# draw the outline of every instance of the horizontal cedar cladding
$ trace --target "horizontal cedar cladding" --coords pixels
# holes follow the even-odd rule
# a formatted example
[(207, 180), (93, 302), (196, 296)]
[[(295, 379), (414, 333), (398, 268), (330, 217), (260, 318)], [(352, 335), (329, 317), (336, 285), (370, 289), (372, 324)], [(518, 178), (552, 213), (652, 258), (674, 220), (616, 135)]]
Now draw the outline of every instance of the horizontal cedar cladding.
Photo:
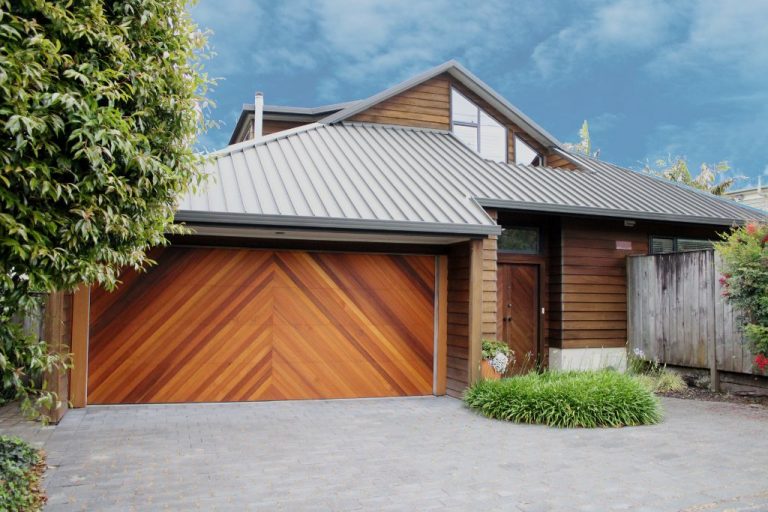
[(351, 117), (350, 121), (371, 123), (388, 124), (425, 128), (450, 130), (450, 88), (454, 87), (480, 108), (506, 126), (508, 130), (508, 162), (514, 162), (514, 136), (518, 135), (537, 151), (547, 155), (547, 165), (551, 167), (563, 167), (575, 170), (575, 165), (562, 156), (553, 153), (536, 141), (515, 124), (511, 122), (503, 115), (449, 74), (445, 73), (428, 80), (377, 104)]
[[(626, 256), (634, 254), (647, 254), (650, 235), (669, 235), (697, 238), (714, 238), (722, 228), (678, 224), (637, 222), (634, 227), (625, 227), (622, 220), (562, 219), (562, 225), (560, 250), (558, 266), (553, 253), (550, 286), (551, 306), (550, 345), (571, 348), (623, 347), (626, 343)], [(617, 249), (617, 242), (628, 242), (632, 249)]]

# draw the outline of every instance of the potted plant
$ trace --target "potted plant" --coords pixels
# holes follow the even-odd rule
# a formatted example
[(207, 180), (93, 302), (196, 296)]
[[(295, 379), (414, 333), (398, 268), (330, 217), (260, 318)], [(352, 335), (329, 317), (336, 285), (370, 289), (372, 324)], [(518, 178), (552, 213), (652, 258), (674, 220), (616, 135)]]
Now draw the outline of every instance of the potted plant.
[(514, 357), (513, 352), (505, 342), (496, 340), (483, 340), (482, 347), (481, 375), (483, 379), (492, 380), (498, 380), (504, 375)]

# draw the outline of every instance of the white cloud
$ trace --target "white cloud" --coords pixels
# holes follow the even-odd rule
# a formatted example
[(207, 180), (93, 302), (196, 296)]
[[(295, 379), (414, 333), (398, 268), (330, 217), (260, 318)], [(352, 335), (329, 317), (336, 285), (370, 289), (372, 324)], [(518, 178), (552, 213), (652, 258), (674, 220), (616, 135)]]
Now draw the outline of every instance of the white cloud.
[(742, 0), (725, 2), (709, 0), (699, 0), (689, 12), (690, 25), (684, 39), (679, 43), (664, 49), (650, 64), (650, 70), (666, 74), (686, 73), (721, 78), (726, 73), (736, 73), (740, 78), (765, 83), (765, 74), (768, 70), (768, 2), (764, 0)]
[(680, 7), (681, 2), (674, 6), (662, 0), (619, 0), (592, 10), (590, 4), (581, 8), (586, 14), (540, 43), (534, 48), (532, 56), (535, 65), (540, 74), (546, 78), (551, 78), (557, 75), (563, 76), (570, 72), (578, 65), (587, 66), (590, 61), (602, 59), (610, 55), (621, 55), (625, 56), (629, 53), (647, 51), (665, 42), (674, 35), (673, 29), (677, 19), (675, 9)]

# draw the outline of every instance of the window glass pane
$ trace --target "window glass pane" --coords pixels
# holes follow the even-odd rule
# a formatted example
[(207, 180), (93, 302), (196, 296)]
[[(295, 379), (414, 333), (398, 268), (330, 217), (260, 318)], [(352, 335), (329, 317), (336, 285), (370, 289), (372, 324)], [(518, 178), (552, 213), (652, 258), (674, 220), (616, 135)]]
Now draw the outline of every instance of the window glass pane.
[(452, 88), (451, 93), (451, 111), (452, 121), (459, 122), (477, 124), (478, 120), (478, 107)]
[(473, 127), (458, 125), (454, 125), (453, 130), (454, 134), (464, 143), (472, 149), (472, 150), (477, 151), (477, 128)]
[(515, 139), (515, 163), (520, 164), (537, 166), (542, 164), (542, 158), (532, 147), (516, 136)]
[(507, 133), (505, 127), (481, 110), (480, 113), (480, 153), (483, 158), (496, 161), (503, 162), (507, 162), (506, 147), (506, 139)]
[(681, 252), (698, 250), (711, 249), (713, 248), (713, 244), (710, 240), (696, 239), (689, 239), (677, 238), (677, 251)]
[(535, 254), (539, 253), (539, 233), (537, 228), (504, 228), (498, 239), (498, 250), (518, 253)]
[(657, 254), (670, 253), (674, 252), (674, 238), (651, 237), (651, 254)]

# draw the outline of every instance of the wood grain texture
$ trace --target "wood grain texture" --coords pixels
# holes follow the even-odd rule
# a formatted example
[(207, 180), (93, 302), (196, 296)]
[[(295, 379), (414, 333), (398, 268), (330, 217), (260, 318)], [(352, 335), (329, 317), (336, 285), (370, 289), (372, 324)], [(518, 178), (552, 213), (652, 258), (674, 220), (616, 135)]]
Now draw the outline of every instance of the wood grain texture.
[[(516, 360), (521, 362), (528, 361), (535, 362), (539, 355), (539, 266), (531, 264), (500, 263), (498, 273), (498, 300), (497, 325), (498, 339), (504, 341), (513, 350)], [(530, 368), (521, 368), (522, 371)]]
[(72, 305), (71, 344), (72, 362), (72, 367), (70, 371), (69, 399), (75, 409), (87, 406), (87, 384), (89, 329), (90, 288), (82, 285), (73, 292)]
[(128, 272), (116, 293), (92, 290), (88, 393), (90, 403), (134, 403), (201, 402), (423, 395), (433, 392), (435, 257), (171, 247), (152, 256), (159, 262), (143, 276)]

